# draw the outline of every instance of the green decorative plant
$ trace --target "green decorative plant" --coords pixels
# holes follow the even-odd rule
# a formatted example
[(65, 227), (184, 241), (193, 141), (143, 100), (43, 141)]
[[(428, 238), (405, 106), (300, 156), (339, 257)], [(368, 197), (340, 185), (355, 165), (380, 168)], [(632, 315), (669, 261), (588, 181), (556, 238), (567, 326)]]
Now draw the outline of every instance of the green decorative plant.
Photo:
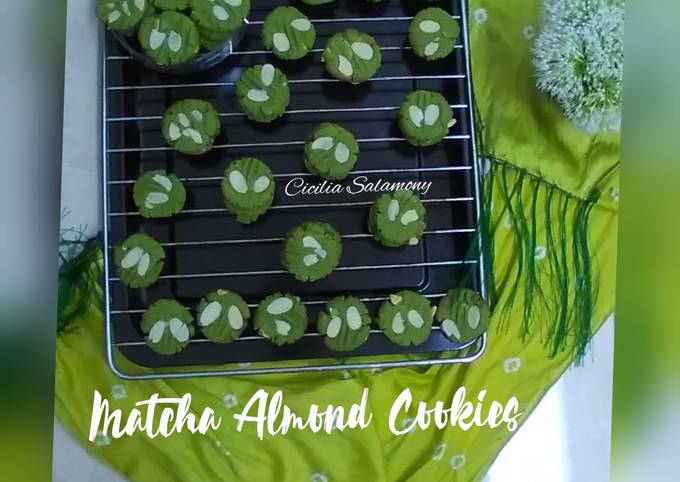
[(622, 94), (624, 11), (624, 0), (547, 0), (544, 9), (544, 26), (534, 46), (534, 60), (538, 87), (552, 96), (563, 108), (567, 117), (580, 128), (589, 133), (620, 130)]

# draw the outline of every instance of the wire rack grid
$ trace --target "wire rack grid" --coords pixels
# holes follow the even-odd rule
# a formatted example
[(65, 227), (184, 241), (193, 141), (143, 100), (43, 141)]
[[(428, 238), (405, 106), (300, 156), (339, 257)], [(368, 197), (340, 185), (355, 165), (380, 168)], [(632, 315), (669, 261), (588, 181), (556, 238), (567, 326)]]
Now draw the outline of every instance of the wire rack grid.
[[(145, 307), (158, 298), (175, 298), (193, 307), (201, 296), (221, 286), (243, 293), (251, 308), (272, 291), (289, 291), (300, 295), (313, 316), (332, 295), (352, 293), (374, 308), (396, 289), (415, 289), (434, 302), (443, 296), (453, 280), (467, 278), (468, 284), (485, 295), (482, 262), (475, 235), (480, 206), (479, 173), (476, 158), (467, 18), (464, 0), (454, 0), (451, 14), (461, 23), (462, 35), (450, 62), (434, 66), (418, 63), (404, 39), (411, 15), (403, 15), (401, 6), (387, 6), (380, 16), (341, 14), (311, 18), (322, 38), (350, 26), (373, 34), (381, 45), (384, 61), (380, 73), (364, 85), (348, 87), (324, 75), (319, 59), (323, 48), (314, 48), (307, 63), (278, 64), (288, 74), (292, 101), (282, 120), (264, 128), (250, 124), (232, 102), (234, 87), (243, 67), (272, 60), (270, 53), (258, 47), (259, 33), (267, 7), (252, 12), (245, 37), (227, 60), (203, 75), (174, 77), (144, 71), (119, 49), (110, 33), (105, 33), (102, 67), (102, 132), (104, 235), (105, 255), (104, 268), (106, 355), (110, 367), (120, 378), (141, 379), (237, 375), (462, 363), (474, 361), (485, 351), (486, 335), (466, 345), (453, 345), (435, 326), (430, 340), (418, 348), (405, 349), (389, 344), (379, 330), (372, 329), (368, 344), (345, 360), (325, 348), (313, 326), (294, 347), (275, 347), (250, 331), (229, 346), (221, 346), (197, 336), (183, 353), (169, 358), (156, 355), (147, 347), (137, 325)], [(306, 134), (320, 121), (333, 121), (346, 125), (356, 134), (362, 154), (351, 180), (431, 183), (430, 191), (422, 196), (428, 211), (428, 228), (419, 247), (396, 250), (380, 249), (365, 228), (365, 214), (378, 194), (290, 196), (287, 189), (291, 182), (315, 184), (319, 180), (305, 171), (299, 159)], [(278, 252), (287, 229), (299, 221), (318, 219), (335, 221), (348, 254), (329, 279), (306, 285), (294, 282), (278, 263)], [(219, 186), (225, 166), (231, 159), (247, 155), (276, 160), (269, 162), (277, 182), (277, 197), (265, 219), (247, 228), (232, 221), (220, 200)], [(220, 136), (206, 161), (184, 159), (163, 143), (158, 127), (164, 108), (173, 100), (192, 96), (210, 99), (217, 106), (226, 136)], [(418, 87), (446, 92), (459, 123), (438, 147), (424, 150), (410, 147), (394, 124), (401, 98)], [(148, 232), (158, 239), (169, 257), (157, 284), (145, 290), (127, 290), (112, 269), (112, 247), (137, 230)], [(190, 196), (189, 205), (171, 222), (143, 220), (130, 203), (131, 188), (140, 171), (160, 168), (175, 172), (185, 183)], [(121, 354), (135, 363), (154, 368), (152, 373), (123, 370), (119, 358)], [(464, 255), (472, 251), (477, 253), (473, 259)]]

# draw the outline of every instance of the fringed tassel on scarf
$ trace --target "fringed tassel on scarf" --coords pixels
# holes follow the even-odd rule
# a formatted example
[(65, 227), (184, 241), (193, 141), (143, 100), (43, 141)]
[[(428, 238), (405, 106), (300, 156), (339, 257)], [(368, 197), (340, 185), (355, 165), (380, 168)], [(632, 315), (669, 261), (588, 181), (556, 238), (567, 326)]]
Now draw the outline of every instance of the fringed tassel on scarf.
[(99, 303), (101, 299), (101, 286), (100, 282), (101, 270), (99, 269), (100, 263), (102, 244), (99, 236), (89, 239), (79, 235), (72, 239), (61, 239), (60, 244), (60, 263), (58, 289), (58, 311), (57, 324), (58, 334), (68, 330), (72, 321), (88, 310), (93, 303)]
[[(489, 157), (483, 160), (484, 181), (483, 190), (484, 196), (483, 211), (480, 216), (480, 232), (488, 297), (492, 307), (500, 310), (500, 322), (496, 329), (507, 333), (509, 316), (519, 301), (523, 302), (520, 335), (524, 340), (538, 329), (541, 333), (551, 358), (565, 350), (573, 351), (577, 362), (583, 358), (590, 340), (593, 297), (592, 265), (588, 243), (588, 222), (591, 210), (598, 198), (597, 192), (587, 199), (579, 198), (536, 176), (501, 159)], [(501, 226), (510, 230), (515, 252), (509, 279), (499, 280), (494, 272), (494, 254), (498, 231)], [(498, 289), (508, 293), (499, 306)], [(502, 201), (500, 206), (492, 206), (493, 199)]]

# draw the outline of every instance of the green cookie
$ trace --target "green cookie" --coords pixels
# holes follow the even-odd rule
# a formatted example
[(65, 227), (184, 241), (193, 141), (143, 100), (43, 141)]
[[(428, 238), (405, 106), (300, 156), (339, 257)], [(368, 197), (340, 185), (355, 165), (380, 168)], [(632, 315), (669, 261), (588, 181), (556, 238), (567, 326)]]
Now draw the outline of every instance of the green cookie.
[(227, 168), (221, 187), (227, 209), (235, 216), (237, 221), (244, 224), (252, 223), (270, 207), (273, 201), (275, 193), (275, 183), (273, 175), (268, 166), (256, 158), (242, 158), (232, 162)]
[(232, 36), (233, 32), (225, 32), (206, 29), (200, 26), (198, 27), (200, 38), (201, 44), (207, 51), (211, 51), (222, 47)]
[(135, 183), (133, 187), (133, 197), (135, 204), (138, 208), (141, 215), (146, 218), (166, 218), (178, 213), (182, 210), (186, 199), (186, 192), (182, 183), (176, 175), (172, 174), (167, 174), (165, 170), (156, 170), (147, 172), (140, 176)]
[(191, 14), (199, 27), (207, 30), (224, 32), (230, 34), (236, 30), (241, 26), (248, 15), (250, 10), (250, 0), (190, 0)]
[(145, 340), (147, 344), (153, 351), (165, 355), (173, 355), (183, 350), (189, 343), (195, 332), (193, 324), (193, 317), (187, 309), (175, 300), (159, 300), (152, 304), (143, 315), (141, 323), (141, 329), (146, 335)]
[(195, 24), (188, 16), (177, 12), (169, 11), (164, 11), (156, 16), (147, 16), (141, 22), (138, 34), (139, 42), (146, 54), (154, 60), (160, 66), (183, 64), (195, 58), (199, 51), (200, 47), (199, 33)]
[(341, 180), (347, 177), (355, 165), (358, 158), (359, 146), (353, 134), (339, 125), (327, 122), (318, 126), (307, 139), (305, 146), (305, 164), (310, 172), (328, 180)]
[(212, 149), (213, 143), (220, 131), (221, 126), (218, 114), (214, 107), (208, 102), (198, 99), (185, 99), (176, 102), (166, 110), (162, 123), (162, 132), (165, 139), (173, 148), (182, 153), (189, 155), (200, 155)]
[(483, 298), (475, 291), (468, 289), (456, 289), (450, 291), (439, 303), (436, 314), (436, 318), (440, 323), (441, 329), (447, 338), (457, 343), (467, 343), (475, 339), (488, 329), (491, 315), (489, 306)]
[(434, 309), (427, 298), (413, 291), (404, 290), (390, 296), (379, 308), (378, 317), (378, 324), (385, 334), (391, 341), (400, 346), (419, 345), (429, 338), (431, 332)]
[(115, 249), (114, 256), (114, 260), (118, 270), (118, 274), (122, 283), (131, 288), (146, 288), (156, 281), (164, 265), (165, 256), (165, 252), (161, 245), (155, 240), (149, 236), (144, 234), (133, 234), (126, 239), (122, 244)]
[(290, 100), (288, 81), (284, 73), (270, 64), (253, 66), (243, 73), (236, 87), (236, 93), (239, 104), (249, 119), (257, 122), (268, 123), (284, 114)]
[(304, 282), (319, 280), (331, 274), (339, 263), (342, 253), (342, 243), (340, 235), (328, 224), (320, 222), (306, 222), (291, 230), (284, 241), (281, 258), (284, 268), (298, 280)]
[(415, 146), (430, 146), (436, 144), (449, 134), (449, 130), (456, 122), (451, 108), (448, 102), (441, 94), (430, 91), (419, 90), (409, 94), (401, 105), (399, 115), (399, 123), (401, 130), (408, 142)]
[(372, 78), (381, 66), (382, 58), (380, 47), (371, 36), (354, 29), (349, 29), (332, 36), (328, 41), (323, 54), (323, 61), (329, 74), (337, 79), (355, 84), (364, 82)]
[(97, 14), (100, 20), (113, 30), (125, 32), (130, 32), (142, 21), (149, 7), (149, 0), (99, 0), (97, 7)]
[(302, 2), (308, 5), (315, 6), (327, 4), (332, 3), (336, 0), (302, 0)]
[(324, 336), (324, 344), (333, 351), (352, 351), (363, 345), (367, 340), (370, 333), (371, 318), (364, 303), (356, 297), (342, 296), (331, 299), (326, 305), (325, 311), (320, 311), (317, 322), (317, 329), (320, 335)]
[(307, 55), (314, 45), (316, 38), (316, 31), (314, 26), (304, 14), (294, 7), (277, 7), (267, 17), (263, 26), (263, 41), (265, 48), (272, 50), (277, 57), (287, 60), (299, 59)]
[(369, 213), (368, 228), (376, 240), (388, 247), (397, 247), (407, 245), (417, 245), (426, 228), (424, 205), (417, 195), (410, 191), (402, 190), (383, 194), (373, 204)]
[(189, 0), (151, 0), (152, 4), (157, 8), (161, 10), (168, 10), (173, 11), (184, 10), (188, 8), (189, 4)]
[(460, 27), (454, 18), (448, 13), (441, 8), (431, 7), (423, 10), (418, 13), (411, 22), (409, 28), (409, 40), (414, 52), (419, 56), (431, 60), (440, 59), (449, 55), (453, 50), (455, 46), (455, 42), (460, 32)]
[(224, 290), (218, 290), (207, 295), (202, 299), (197, 308), (197, 323), (203, 334), (209, 339), (218, 343), (230, 343), (239, 337), (246, 328), (251, 315), (249, 307), (239, 294)]
[(304, 335), (308, 322), (308, 317), (306, 309), (299, 297), (289, 294), (275, 293), (264, 299), (258, 306), (255, 313), (254, 326), (263, 337), (276, 344), (281, 345), (293, 343)]

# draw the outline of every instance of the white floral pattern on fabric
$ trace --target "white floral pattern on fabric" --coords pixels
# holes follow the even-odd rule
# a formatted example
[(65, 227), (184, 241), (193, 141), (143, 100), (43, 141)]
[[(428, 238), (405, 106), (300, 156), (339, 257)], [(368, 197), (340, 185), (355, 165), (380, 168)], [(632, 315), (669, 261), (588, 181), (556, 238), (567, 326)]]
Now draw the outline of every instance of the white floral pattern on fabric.
[(227, 394), (223, 397), (223, 402), (224, 406), (230, 409), (238, 405), (239, 401), (237, 397), (234, 394), (231, 393)]
[(111, 441), (110, 438), (101, 431), (98, 431), (94, 439), (93, 443), (98, 446), (106, 446), (110, 445)]
[(547, 250), (545, 246), (536, 246), (534, 254), (534, 258), (537, 262), (538, 261), (545, 259), (547, 254)]
[(519, 371), (521, 367), (521, 360), (518, 356), (513, 358), (509, 358), (504, 361), (503, 368), (505, 373), (508, 374), (515, 373)]
[(434, 461), (438, 461), (442, 459), (444, 455), (447, 448), (447, 444), (445, 443), (441, 443), (435, 448), (432, 459)]
[(487, 158), (482, 158), (484, 159), (480, 159), (479, 163), (482, 177), (486, 177), (487, 176), (492, 166), (492, 164), (491, 160)]
[(503, 226), (507, 229), (512, 229), (513, 227), (513, 223), (511, 218), (509, 214), (505, 214), (503, 220)]
[(612, 187), (610, 191), (610, 194), (614, 202), (618, 203), (619, 201), (619, 188), (617, 187)]
[(310, 482), (329, 482), (329, 478), (322, 472), (316, 472), (312, 473), (310, 478)]
[(487, 11), (483, 8), (479, 8), (473, 12), (474, 17), (477, 23), (480, 24), (484, 23), (488, 20), (488, 16)]
[(231, 457), (231, 452), (228, 451), (219, 440), (216, 440), (214, 444), (222, 454), (229, 457), (230, 455)]
[(408, 427), (410, 426), (412, 427), (408, 430), (408, 434), (413, 432), (417, 429), (418, 425), (413, 423), (415, 419), (410, 417), (404, 417), (401, 421), (400, 425), (402, 430), (404, 430)]
[(251, 366), (253, 364), (249, 362), (242, 362), (244, 363), (239, 363), (236, 365), (240, 368), (247, 368)]
[(536, 30), (534, 26), (532, 25), (527, 25), (523, 30), (523, 34), (527, 40), (532, 40), (536, 35)]
[(127, 392), (124, 386), (120, 384), (116, 384), (111, 387), (111, 394), (113, 399), (116, 400), (121, 400), (126, 398), (127, 396)]
[(451, 469), (451, 470), (456, 471), (460, 470), (465, 464), (466, 462), (466, 458), (463, 454), (458, 454), (453, 456), (449, 459), (449, 465)]
[(342, 378), (346, 380), (352, 378), (352, 376), (349, 371), (345, 370), (344, 369), (341, 373)]

